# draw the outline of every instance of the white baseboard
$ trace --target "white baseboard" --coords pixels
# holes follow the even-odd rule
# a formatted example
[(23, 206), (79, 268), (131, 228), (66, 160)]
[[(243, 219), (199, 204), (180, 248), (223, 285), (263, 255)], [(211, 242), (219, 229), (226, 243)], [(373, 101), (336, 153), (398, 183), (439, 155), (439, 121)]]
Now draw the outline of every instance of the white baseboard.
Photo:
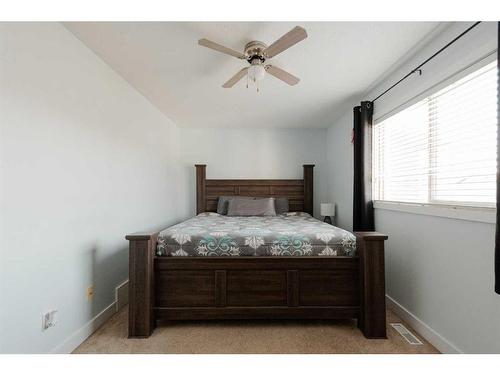
[(442, 353), (447, 354), (462, 354), (463, 352), (438, 333), (391, 297), (386, 294), (386, 300), (388, 308), (395, 312), (400, 318)]
[(53, 349), (50, 353), (53, 354), (70, 354), (74, 350), (93, 333), (116, 313), (116, 301), (107, 307), (91, 320), (81, 328), (74, 333), (62, 343)]
[(108, 306), (82, 327), (74, 333), (62, 343), (49, 352), (52, 354), (70, 354), (82, 343), (100, 327), (107, 321), (120, 309), (128, 303), (128, 279), (116, 287), (115, 292), (115, 301)]
[(124, 306), (128, 304), (129, 296), (129, 280), (125, 280), (125, 281), (118, 285), (115, 290), (116, 311), (117, 311), (121, 310)]

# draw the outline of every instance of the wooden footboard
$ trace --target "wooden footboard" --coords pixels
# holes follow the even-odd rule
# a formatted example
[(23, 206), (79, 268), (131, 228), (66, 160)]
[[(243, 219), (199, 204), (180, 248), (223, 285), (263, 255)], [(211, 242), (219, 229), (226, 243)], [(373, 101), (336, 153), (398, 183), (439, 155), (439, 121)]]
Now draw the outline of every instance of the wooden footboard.
[(155, 319), (153, 310), (154, 304), (154, 257), (156, 246), (156, 242), (158, 233), (140, 232), (125, 236), (129, 242), (129, 337), (144, 338), (150, 336), (155, 326)]
[(154, 311), (157, 319), (173, 320), (179, 319), (285, 319), (346, 318), (357, 315), (359, 308), (359, 300), (358, 259), (345, 257), (336, 259), (320, 257), (299, 258), (295, 257), (238, 257), (226, 259), (222, 257), (206, 258), (164, 258), (155, 259), (155, 304)]
[(357, 244), (357, 252), (359, 259), (360, 291), (360, 305), (358, 321), (358, 326), (367, 338), (386, 338), (386, 315), (385, 292), (385, 274), (384, 243), (388, 236), (375, 232), (355, 232)]
[(158, 321), (198, 319), (335, 319), (356, 318), (360, 329), (367, 338), (386, 338), (384, 260), (384, 242), (387, 236), (373, 232), (356, 232), (358, 253), (357, 257), (220, 257), (154, 257), (157, 233), (136, 233), (125, 237), (130, 241), (129, 326), (129, 337), (149, 337)]

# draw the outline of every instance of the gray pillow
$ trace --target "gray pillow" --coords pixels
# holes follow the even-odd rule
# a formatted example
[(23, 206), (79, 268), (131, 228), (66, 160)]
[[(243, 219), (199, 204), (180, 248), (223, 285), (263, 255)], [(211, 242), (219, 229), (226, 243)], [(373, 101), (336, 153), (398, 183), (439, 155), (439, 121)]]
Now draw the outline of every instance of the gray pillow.
[(278, 197), (280, 198), (275, 198), (275, 210), (277, 215), (278, 215), (290, 212), (289, 211), (289, 203), (288, 198), (284, 197)]
[(228, 208), (227, 215), (230, 216), (276, 216), (275, 205), (275, 198), (265, 198), (263, 199), (244, 200), (234, 199), (230, 199), (228, 204)]
[(218, 213), (222, 215), (227, 215), (228, 207), (228, 203), (230, 199), (243, 200), (251, 200), (255, 199), (254, 197), (236, 196), (221, 196), (218, 198), (217, 213)]

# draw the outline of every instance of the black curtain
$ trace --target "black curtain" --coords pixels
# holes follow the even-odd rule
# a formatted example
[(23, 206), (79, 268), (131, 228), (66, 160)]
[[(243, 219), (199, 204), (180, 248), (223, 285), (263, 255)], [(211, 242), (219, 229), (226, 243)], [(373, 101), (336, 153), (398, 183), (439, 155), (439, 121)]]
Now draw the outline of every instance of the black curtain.
[[(494, 263), (495, 271), (495, 292), (500, 295), (500, 230), (499, 226), (500, 220), (500, 176), (499, 172), (500, 162), (500, 125), (499, 127), (500, 119), (500, 77), (498, 77), (497, 86), (497, 156), (497, 172), (496, 213), (496, 228), (495, 251), (495, 259)], [(500, 70), (500, 22), (498, 22), (498, 35), (497, 37), (498, 41), (497, 60), (497, 64)]]
[(354, 119), (353, 133), (354, 151), (354, 174), (353, 207), (353, 231), (374, 231), (374, 217), (372, 197), (372, 180), (371, 167), (372, 159), (371, 155), (373, 106), (373, 102), (363, 101), (360, 106), (354, 107), (353, 111)]

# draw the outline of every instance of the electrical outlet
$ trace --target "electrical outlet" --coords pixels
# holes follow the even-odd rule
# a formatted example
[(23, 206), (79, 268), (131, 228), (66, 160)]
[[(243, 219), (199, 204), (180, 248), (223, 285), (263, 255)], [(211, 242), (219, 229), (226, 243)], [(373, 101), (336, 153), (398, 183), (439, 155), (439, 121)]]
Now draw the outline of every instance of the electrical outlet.
[(54, 310), (47, 312), (42, 315), (42, 330), (47, 330), (47, 329), (55, 326), (58, 322), (58, 312), (57, 310)]
[(87, 289), (87, 300), (90, 301), (93, 299), (94, 295), (94, 288), (93, 286), (89, 286)]

